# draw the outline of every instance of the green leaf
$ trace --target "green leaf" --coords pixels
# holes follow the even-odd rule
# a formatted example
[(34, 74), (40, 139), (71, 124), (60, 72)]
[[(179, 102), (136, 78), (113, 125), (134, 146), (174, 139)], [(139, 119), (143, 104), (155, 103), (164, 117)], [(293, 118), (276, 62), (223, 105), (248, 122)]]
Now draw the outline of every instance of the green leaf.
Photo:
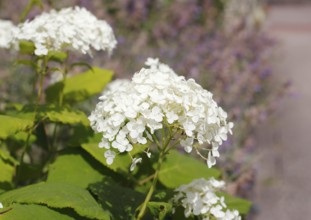
[(58, 156), (56, 160), (49, 168), (49, 172), (47, 182), (52, 183), (66, 183), (78, 186), (82, 188), (87, 188), (91, 183), (95, 183), (100, 181), (103, 179), (103, 175), (93, 166), (87, 161), (85, 157), (79, 154), (75, 151), (77, 153), (70, 153)]
[(30, 144), (36, 141), (37, 139), (37, 137), (35, 135), (31, 134), (29, 138), (29, 140), (28, 137), (29, 136), (28, 132), (24, 131), (22, 131), (10, 136), (7, 140), (7, 145), (10, 146), (10, 149), (13, 149), (15, 145), (16, 146), (21, 147), (22, 145), (23, 147), (27, 140), (28, 138), (28, 142)]
[(18, 165), (19, 163), (16, 159), (11, 156), (10, 153), (2, 149), (0, 149), (0, 158), (1, 158), (6, 161), (13, 165)]
[(49, 51), (48, 56), (48, 60), (50, 60), (61, 63), (67, 58), (67, 54), (63, 52), (59, 51)]
[(72, 126), (72, 134), (68, 140), (66, 144), (68, 145), (66, 146), (81, 146), (81, 144), (86, 143), (95, 143), (93, 142), (99, 143), (102, 137), (102, 134), (96, 133), (98, 134), (94, 134), (94, 131), (89, 126), (87, 127), (83, 125), (79, 124)]
[(113, 163), (114, 164), (108, 165), (106, 162), (106, 158), (104, 157), (104, 153), (106, 149), (98, 147), (98, 143), (87, 143), (81, 145), (83, 149), (89, 153), (91, 155), (98, 161), (102, 164), (106, 166), (108, 168), (114, 171), (128, 172), (129, 171), (129, 167), (132, 162), (132, 161), (129, 155), (125, 154), (121, 154), (117, 155)]
[(35, 184), (24, 187), (10, 191), (4, 193), (0, 195), (0, 200), (3, 204), (4, 207), (7, 207), (14, 203), (31, 204), (43, 204), (53, 208), (71, 208), (78, 214), (85, 217), (99, 219), (109, 219), (109, 216), (107, 212), (103, 210), (89, 193), (87, 190), (78, 187), (73, 185), (61, 183), (45, 183), (41, 183)]
[(215, 177), (216, 178), (220, 176), (220, 172), (216, 169), (212, 168), (208, 168), (207, 165), (190, 156), (191, 155), (185, 155), (178, 152), (179, 151), (172, 150), (166, 158), (162, 165), (161, 169), (159, 173), (159, 179), (162, 184), (169, 188), (176, 188), (183, 184), (189, 184), (193, 179), (202, 178), (202, 177), (207, 179), (211, 177)]
[(11, 165), (7, 163), (0, 158), (0, 167), (1, 173), (0, 178), (0, 182), (9, 182), (9, 184), (12, 180), (14, 176), (15, 170), (15, 168)]
[(63, 91), (64, 97), (64, 102), (70, 103), (74, 103), (85, 100), (94, 95), (101, 93), (106, 84), (112, 79), (113, 73), (109, 70), (101, 69), (93, 66), (92, 70), (89, 70), (81, 74), (79, 74), (69, 78), (67, 78), (65, 88), (62, 82), (58, 82), (52, 85), (46, 89), (46, 100), (49, 102), (54, 102), (54, 103), (58, 102), (62, 89)]
[(20, 220), (18, 219), (27, 220), (37, 220), (41, 219), (48, 220), (73, 220), (75, 219), (67, 215), (64, 215), (60, 213), (45, 206), (32, 204), (29, 205), (25, 204), (12, 204), (12, 205), (1, 210), (0, 212), (4, 212), (4, 213), (0, 215), (1, 220)]
[(37, 64), (31, 60), (16, 60), (16, 64), (19, 64), (31, 67), (31, 68), (36, 69), (37, 68)]
[[(98, 143), (85, 143), (81, 145), (84, 150), (86, 151), (101, 163), (110, 169), (114, 171), (119, 171), (128, 172), (132, 161), (131, 157), (126, 153), (118, 154), (116, 156), (113, 163), (109, 166), (106, 162), (106, 157), (105, 159), (104, 154), (106, 150), (105, 148), (100, 148), (98, 147)], [(133, 146), (133, 150), (129, 153), (133, 156), (134, 156), (139, 153), (140, 153), (148, 147), (148, 144), (144, 145), (143, 145), (138, 144)]]
[[(45, 118), (49, 120), (47, 121), (68, 124), (76, 124), (81, 123), (86, 126), (89, 126), (89, 121), (87, 117), (84, 112), (77, 110), (73, 110), (68, 108), (62, 107), (57, 107), (49, 105), (42, 105), (38, 107), (37, 108), (37, 112), (40, 118)], [(26, 115), (30, 113), (33, 114), (35, 110), (35, 106), (31, 105), (26, 105), (22, 110), (20, 114), (26, 114)]]
[(215, 193), (219, 196), (223, 196), (225, 199), (225, 203), (227, 204), (227, 208), (231, 210), (234, 209), (238, 210), (240, 214), (248, 214), (250, 210), (251, 206), (252, 208), (252, 204), (250, 201), (237, 197), (232, 196), (228, 194), (221, 192), (220, 192)]
[(21, 54), (25, 54), (32, 55), (34, 54), (35, 48), (34, 43), (29, 41), (20, 41), (19, 44), (19, 51)]
[(93, 69), (93, 67), (87, 63), (83, 62), (76, 62), (70, 65), (70, 69), (71, 69), (78, 66), (82, 67), (86, 67), (87, 68), (93, 72), (94, 72)]
[(160, 220), (164, 220), (165, 217), (169, 214), (171, 214), (172, 210), (172, 204), (163, 202), (149, 202), (147, 205), (148, 209), (152, 215), (153, 216)]
[(136, 208), (144, 201), (145, 195), (135, 191), (130, 188), (123, 187), (119, 185), (115, 182), (107, 178), (103, 181), (90, 186), (90, 190), (93, 194), (97, 196), (99, 201), (102, 205), (103, 208), (109, 210), (113, 215), (114, 219), (119, 220), (126, 219), (130, 219), (135, 213)]
[(33, 123), (31, 120), (23, 119), (18, 118), (4, 115), (0, 115), (0, 139), (5, 139), (9, 136), (18, 132), (19, 131), (25, 130), (31, 127)]
[(37, 182), (38, 179), (42, 179), (43, 173), (42, 169), (43, 169), (42, 165), (36, 164), (23, 164), (23, 166), (20, 166), (18, 170), (17, 179), (15, 179), (19, 182), (28, 183)]

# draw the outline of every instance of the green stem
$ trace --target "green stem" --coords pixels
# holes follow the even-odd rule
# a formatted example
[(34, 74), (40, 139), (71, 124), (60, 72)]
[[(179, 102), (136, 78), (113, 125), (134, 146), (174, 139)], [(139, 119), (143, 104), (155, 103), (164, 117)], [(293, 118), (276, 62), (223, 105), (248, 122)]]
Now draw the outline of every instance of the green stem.
[(63, 82), (63, 86), (60, 93), (59, 102), (58, 104), (60, 108), (63, 104), (64, 95), (64, 91), (66, 83), (68, 71), (69, 54), (69, 52), (67, 52), (67, 53), (67, 58), (66, 58), (64, 66), (63, 79), (62, 84)]
[(144, 201), (137, 216), (137, 220), (141, 220), (145, 214), (147, 207), (147, 205), (150, 200), (152, 196), (154, 191), (155, 191), (158, 178), (159, 173), (161, 168), (162, 163), (165, 155), (163, 151), (160, 152), (160, 153), (158, 162), (156, 171), (154, 175), (152, 184)]
[[(69, 53), (68, 51), (67, 53), (67, 57), (64, 64), (63, 79), (62, 81), (63, 85), (63, 86), (60, 92), (58, 103), (58, 107), (62, 107), (63, 103), (64, 95), (64, 91), (66, 83), (68, 71)], [(55, 146), (56, 144), (57, 134), (58, 126), (56, 123), (53, 131), (52, 142), (52, 150), (57, 150)], [(54, 155), (53, 151), (52, 154), (53, 155)]]
[(21, 14), (20, 19), (19, 17), (20, 21), (21, 22), (25, 21), (26, 18), (29, 13), (33, 7), (34, 5), (38, 5), (42, 11), (43, 7), (43, 5), (41, 1), (35, 0), (30, 0), (26, 6)]
[(36, 74), (38, 80), (34, 80), (36, 85), (39, 80), (39, 85), (38, 89), (37, 98), (35, 104), (35, 106), (33, 118), (33, 126), (29, 129), (25, 144), (20, 158), (20, 167), (18, 172), (17, 175), (18, 177), (21, 173), (21, 167), (23, 167), (25, 154), (29, 151), (30, 147), (30, 143), (29, 143), (31, 135), (38, 125), (36, 122), (37, 117), (38, 113), (38, 110), (40, 103), (42, 95), (44, 78), (46, 74), (47, 68), (47, 61), (48, 63), (47, 57), (44, 57), (43, 60), (43, 64), (41, 63), (41, 59), (38, 60), (38, 66)]

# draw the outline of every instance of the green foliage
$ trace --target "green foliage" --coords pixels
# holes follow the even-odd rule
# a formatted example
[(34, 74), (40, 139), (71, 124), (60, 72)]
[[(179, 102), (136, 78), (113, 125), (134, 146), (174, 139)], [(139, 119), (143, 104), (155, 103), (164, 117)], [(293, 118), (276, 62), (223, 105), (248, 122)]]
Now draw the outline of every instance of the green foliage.
[(163, 163), (161, 170), (159, 174), (159, 179), (162, 184), (169, 188), (176, 188), (183, 184), (187, 184), (193, 180), (199, 178), (203, 177), (207, 179), (211, 177), (215, 177), (216, 178), (220, 176), (220, 172), (216, 169), (212, 168), (208, 168), (207, 165), (191, 157), (185, 155), (174, 150), (172, 150), (166, 158), (166, 159)]
[(75, 103), (89, 98), (92, 96), (100, 93), (108, 82), (112, 79), (113, 74), (111, 71), (94, 67), (90, 70), (89, 70), (81, 74), (76, 75), (67, 79), (64, 87), (63, 82), (58, 82), (52, 85), (46, 89), (46, 98), (48, 102), (53, 103), (51, 102), (57, 103), (60, 98), (61, 93), (63, 90), (64, 98), (64, 102), (69, 103)]
[(1, 187), (1, 183), (5, 182), (9, 183), (13, 181), (12, 180), (14, 175), (15, 170), (13, 166), (9, 164), (2, 160), (4, 159), (0, 158), (0, 166), (1, 170), (0, 181), (0, 189)]
[(50, 51), (48, 54), (48, 58), (49, 60), (61, 63), (69, 56), (65, 53), (60, 51)]
[(216, 194), (218, 194), (218, 196), (223, 196), (225, 199), (226, 204), (228, 209), (235, 209), (239, 211), (239, 213), (244, 214), (248, 214), (252, 205), (253, 204), (249, 201), (241, 198), (235, 197), (225, 193), (221, 192), (220, 192)]
[(5, 139), (9, 136), (18, 132), (18, 131), (22, 131), (27, 129), (31, 127), (33, 123), (31, 120), (23, 119), (9, 116), (5, 115), (0, 115), (0, 139)]
[(16, 220), (20, 219), (25, 220), (42, 220), (40, 219), (49, 220), (73, 220), (75, 219), (67, 215), (61, 214), (61, 213), (42, 205), (30, 204), (12, 204), (11, 206), (7, 207), (4, 208), (4, 213), (0, 215), (2, 220)]
[[(81, 123), (86, 126), (90, 125), (89, 124), (89, 119), (88, 121), (86, 114), (81, 111), (77, 110), (73, 110), (65, 107), (60, 107), (44, 105), (40, 105), (37, 109), (38, 114), (40, 118), (46, 118), (48, 121), (53, 122), (67, 124), (76, 124)], [(21, 112), (30, 113), (35, 111), (35, 106), (27, 106), (21, 110), (23, 111)]]
[(144, 199), (144, 195), (129, 188), (123, 187), (118, 184), (110, 179), (105, 179), (104, 181), (90, 185), (90, 189), (93, 194), (96, 195), (103, 208), (109, 210), (112, 215), (112, 219), (120, 220), (123, 219), (130, 219), (135, 213), (136, 208), (142, 203)]
[[(114, 164), (108, 165), (106, 162), (106, 160), (104, 156), (103, 157), (105, 150), (104, 148), (100, 148), (98, 147), (98, 143), (84, 143), (83, 145), (82, 143), (82, 148), (95, 158), (97, 160), (104, 165), (110, 169), (117, 171), (129, 172), (129, 168), (132, 162), (131, 157), (126, 153), (121, 154), (117, 155), (113, 163)], [(134, 156), (138, 153), (141, 152), (146, 149), (149, 145), (149, 144), (144, 145), (136, 144), (131, 152), (131, 155)]]
[[(116, 156), (112, 165), (107, 164), (104, 155), (106, 149), (99, 148), (98, 144), (102, 138), (102, 134), (94, 134), (86, 114), (79, 107), (82, 101), (86, 101), (101, 93), (106, 85), (113, 77), (113, 71), (91, 66), (90, 64), (76, 60), (71, 51), (49, 51), (48, 55), (34, 56), (35, 47), (33, 42), (22, 41), (19, 45), (19, 57), (15, 59), (15, 64), (23, 64), (22, 68), (29, 67), (27, 73), (33, 73), (32, 97), (24, 97), (21, 93), (20, 104), (12, 103), (0, 103), (5, 105), (1, 110), (6, 115), (0, 115), (0, 201), (4, 207), (0, 209), (0, 218), (9, 220), (22, 219), (28, 220), (51, 219), (67, 220), (72, 219), (82, 220), (87, 219), (117, 220), (134, 219), (142, 213), (144, 220), (155, 219), (161, 220), (168, 219), (184, 219), (183, 209), (177, 208), (175, 214), (172, 213), (173, 208), (170, 202), (174, 194), (174, 189), (195, 179), (200, 178), (220, 177), (221, 173), (216, 169), (209, 169), (207, 165), (192, 157), (173, 150), (166, 154), (169, 147), (163, 145), (165, 132), (169, 130), (163, 130), (161, 142), (163, 146), (157, 148), (148, 143), (144, 145), (133, 144), (133, 151), (121, 153), (116, 152)], [(222, 193), (218, 194), (224, 196), (229, 209), (238, 209), (241, 214), (247, 214), (251, 206), (251, 202)], [(30, 0), (21, 16), (21, 20), (25, 19), (34, 6), (44, 7), (41, 0)], [(65, 78), (61, 81), (47, 87), (53, 71), (58, 71), (64, 74)], [(130, 167), (134, 158), (140, 157), (144, 159), (134, 171), (130, 173)], [(88, 71), (68, 77), (77, 67), (88, 68)], [(151, 22), (147, 22), (141, 26), (150, 31), (156, 20), (154, 16)], [(149, 146), (153, 156), (148, 159), (144, 152)], [(222, 11), (224, 3), (220, 0), (215, 3), (218, 9)], [(161, 170), (156, 169), (158, 161), (163, 161)], [(205, 14), (200, 19), (205, 22)], [(154, 140), (160, 135), (156, 132)]]
[(28, 41), (20, 41), (19, 44), (19, 51), (21, 54), (25, 54), (30, 55), (34, 54), (35, 47), (33, 43)]
[(73, 209), (76, 213), (80, 215), (88, 218), (99, 219), (109, 219), (107, 212), (100, 208), (100, 207), (90, 194), (86, 190), (73, 185), (61, 183), (39, 183), (17, 189), (4, 193), (0, 195), (0, 199), (5, 207), (8, 207), (14, 203), (27, 204), (43, 204), (53, 208), (69, 208)]
[(129, 167), (131, 163), (131, 158), (126, 154), (118, 155), (114, 161), (114, 163), (110, 165), (107, 164), (104, 155), (105, 149), (101, 148), (98, 147), (98, 143), (89, 143), (85, 144), (82, 144), (82, 148), (91, 155), (102, 164), (106, 166), (108, 168), (113, 170), (114, 171), (120, 171), (127, 172), (129, 171)]
[(49, 168), (49, 172), (47, 182), (50, 183), (65, 183), (78, 186), (82, 188), (87, 188), (91, 183), (95, 183), (101, 181), (104, 177), (102, 173), (97, 170), (101, 168), (98, 167), (96, 161), (92, 161), (81, 153), (80, 154), (81, 150), (74, 149), (61, 155), (57, 157), (53, 164), (51, 164)]
[(148, 208), (153, 217), (159, 220), (164, 220), (167, 215), (171, 214), (172, 210), (172, 205), (171, 203), (159, 202), (149, 202), (147, 205)]
[(10, 156), (8, 152), (5, 151), (0, 148), (0, 167), (1, 171), (0, 180), (0, 192), (1, 194), (1, 189), (4, 190), (11, 189), (14, 176), (16, 171), (15, 169), (18, 164), (18, 160), (17, 162), (13, 157)]

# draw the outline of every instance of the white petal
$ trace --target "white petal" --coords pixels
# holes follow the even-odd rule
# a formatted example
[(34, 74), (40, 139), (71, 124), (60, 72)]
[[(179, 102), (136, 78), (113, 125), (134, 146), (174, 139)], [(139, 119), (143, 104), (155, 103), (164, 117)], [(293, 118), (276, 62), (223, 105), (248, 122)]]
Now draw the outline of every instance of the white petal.
[(137, 163), (141, 163), (142, 162), (142, 158), (134, 158), (130, 167), (130, 171), (133, 171), (135, 168), (136, 167)]
[(211, 152), (209, 152), (207, 162), (208, 167), (211, 168), (212, 166), (216, 164), (216, 160), (211, 154)]

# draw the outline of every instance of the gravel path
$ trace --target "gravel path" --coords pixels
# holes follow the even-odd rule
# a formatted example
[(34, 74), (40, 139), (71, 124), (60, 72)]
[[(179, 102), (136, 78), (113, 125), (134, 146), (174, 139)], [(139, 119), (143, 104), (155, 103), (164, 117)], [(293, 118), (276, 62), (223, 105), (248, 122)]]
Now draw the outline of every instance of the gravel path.
[(268, 28), (274, 36), (281, 41), (281, 45), (279, 49), (279, 54), (275, 64), (275, 70), (280, 79), (288, 79), (292, 80), (295, 95), (289, 99), (283, 101), (280, 112), (279, 110), (273, 120), (268, 121), (259, 131), (260, 144), (260, 148), (258, 164), (258, 182), (255, 199), (259, 213), (255, 220), (306, 220), (311, 219), (311, 4), (299, 6), (275, 6), (270, 9), (268, 20)]

